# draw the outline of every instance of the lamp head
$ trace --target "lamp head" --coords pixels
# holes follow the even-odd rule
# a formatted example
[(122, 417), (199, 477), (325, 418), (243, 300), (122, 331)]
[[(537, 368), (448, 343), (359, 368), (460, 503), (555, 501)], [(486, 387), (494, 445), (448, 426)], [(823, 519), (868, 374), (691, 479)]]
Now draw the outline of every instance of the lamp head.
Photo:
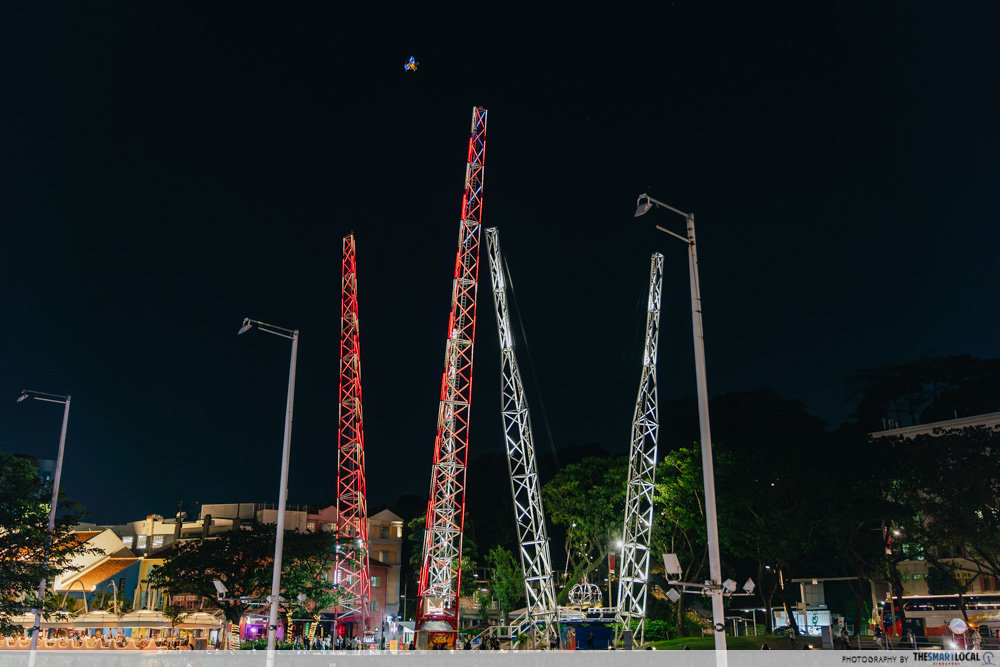
[(682, 575), (683, 571), (676, 554), (663, 554), (663, 559), (665, 567), (665, 571), (668, 576), (668, 580), (670, 579), (670, 575), (675, 575), (679, 579)]
[(743, 589), (746, 593), (752, 595), (756, 587), (755, 583), (753, 582), (752, 578), (748, 578), (747, 582), (744, 584)]
[(638, 217), (648, 212), (653, 206), (653, 204), (645, 193), (638, 197), (637, 202), (637, 208), (633, 217)]
[(681, 596), (674, 588), (670, 588), (666, 594), (669, 600), (674, 603), (677, 603)]
[(735, 581), (731, 579), (727, 579), (722, 583), (722, 587), (725, 592), (731, 594), (735, 592), (737, 585)]
[(15, 401), (19, 403), (22, 402), (28, 398), (29, 398), (29, 393), (28, 395), (27, 390), (22, 390), (21, 395)]
[(250, 318), (245, 318), (242, 326), (238, 332), (238, 336), (248, 331), (253, 327), (249, 319)]

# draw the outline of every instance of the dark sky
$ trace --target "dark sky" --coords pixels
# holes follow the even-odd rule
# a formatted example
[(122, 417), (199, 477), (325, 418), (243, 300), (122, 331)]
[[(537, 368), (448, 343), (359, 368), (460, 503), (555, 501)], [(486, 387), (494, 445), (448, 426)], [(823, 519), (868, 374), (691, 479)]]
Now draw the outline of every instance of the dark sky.
[[(54, 458), (59, 430), (58, 406), (14, 403), (21, 388), (74, 395), (62, 484), (101, 523), (121, 522), (195, 503), (276, 501), (289, 349), (288, 341), (258, 333), (235, 336), (245, 315), (301, 331), (289, 495), (292, 504), (332, 500), (334, 492), (341, 237), (353, 229), (357, 239), (369, 504), (389, 503), (404, 492), (427, 493), (472, 106), (489, 108), (483, 224), (499, 227), (538, 375), (524, 378), (537, 406), (539, 385), (557, 445), (599, 442), (612, 451), (625, 450), (638, 379), (649, 255), (666, 254), (659, 383), (663, 400), (692, 394), (694, 387), (686, 256), (683, 244), (655, 230), (656, 223), (682, 232), (683, 219), (659, 211), (633, 221), (636, 196), (643, 192), (696, 214), (710, 389), (713, 393), (767, 387), (803, 402), (834, 427), (848, 416), (843, 376), (857, 368), (912, 359), (926, 351), (998, 356), (995, 194), (999, 180), (998, 5), (988, 2), (676, 2), (617, 9), (610, 3), (517, 8), (508, 3), (355, 3), (369, 8), (344, 10), (341, 3), (123, 3), (4, 6), (1, 24), (0, 266), (5, 276), (0, 333), (0, 449)], [(502, 451), (496, 325), (483, 256), (471, 454)], [(415, 74), (401, 67), (411, 54), (422, 64)], [(538, 447), (549, 447), (536, 410)]]

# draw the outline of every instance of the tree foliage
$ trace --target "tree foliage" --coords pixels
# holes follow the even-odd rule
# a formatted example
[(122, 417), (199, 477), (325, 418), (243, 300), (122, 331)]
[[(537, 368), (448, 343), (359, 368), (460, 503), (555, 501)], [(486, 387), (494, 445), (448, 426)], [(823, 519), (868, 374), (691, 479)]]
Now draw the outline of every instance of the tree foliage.
[[(251, 530), (235, 530), (204, 540), (189, 540), (178, 545), (164, 565), (150, 573), (151, 585), (170, 594), (195, 594), (212, 599), (216, 598), (215, 579), (219, 580), (228, 588), (227, 598), (263, 598), (270, 594), (276, 526), (272, 524), (255, 524)], [(337, 544), (335, 532), (300, 533), (286, 530), (282, 562), (282, 594), (286, 610), (294, 608), (300, 613), (315, 617), (319, 610), (330, 608), (343, 601), (344, 592), (322, 576), (333, 568)], [(215, 602), (229, 621), (236, 623), (252, 608), (245, 603), (235, 599)], [(341, 545), (342, 553), (353, 559), (367, 557), (356, 545), (356, 541), (350, 540)], [(308, 597), (306, 605), (300, 605), (296, 597), (301, 593)]]
[(900, 427), (992, 412), (1000, 405), (1000, 359), (979, 359), (966, 354), (943, 357), (938, 355), (926, 354), (918, 359), (900, 364), (891, 363), (859, 370), (848, 377), (846, 382), (850, 400), (859, 400), (853, 419), (863, 430), (872, 431), (883, 429), (883, 418), (891, 419)]
[[(50, 510), (51, 490), (37, 474), (37, 463), (33, 458), (14, 454), (0, 453), (0, 634), (19, 632), (21, 628), (11, 623), (11, 618), (31, 610), (36, 604), (38, 585), (43, 578), (50, 582), (59, 574), (73, 570), (71, 563), (73, 557), (93, 550), (73, 536), (72, 527), (80, 521), (82, 508), (60, 495), (59, 510), (52, 535), (48, 534), (48, 521)], [(43, 608), (43, 617), (51, 619), (52, 611)]]
[(486, 555), (486, 560), (490, 567), (490, 577), (493, 592), (497, 599), (500, 609), (504, 614), (504, 624), (509, 624), (510, 612), (516, 609), (524, 591), (524, 578), (520, 565), (514, 555), (508, 550), (501, 546), (496, 546)]
[(559, 595), (561, 601), (565, 600), (572, 585), (605, 565), (609, 549), (616, 535), (620, 535), (623, 525), (628, 460), (626, 456), (610, 459), (591, 455), (578, 463), (564, 466), (542, 489), (547, 517), (553, 524), (565, 526), (567, 530), (566, 545), (570, 573), (567, 580), (567, 585)]
[(1000, 578), (1000, 468), (996, 460), (1000, 449), (1000, 430), (980, 427), (885, 440), (888, 458), (894, 462), (894, 481), (886, 498), (894, 521), (909, 542), (919, 546), (921, 555), (937, 567), (939, 576), (952, 576), (956, 583), (960, 578), (953, 567), (943, 564), (943, 559), (961, 556), (972, 563), (969, 576), (985, 573)]

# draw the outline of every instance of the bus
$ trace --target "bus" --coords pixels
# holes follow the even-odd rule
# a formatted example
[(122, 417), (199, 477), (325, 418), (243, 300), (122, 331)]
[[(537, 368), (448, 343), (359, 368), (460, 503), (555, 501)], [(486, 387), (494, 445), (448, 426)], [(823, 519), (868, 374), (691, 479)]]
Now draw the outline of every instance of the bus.
[[(955, 617), (964, 619), (958, 595), (926, 595), (902, 597), (902, 605), (905, 615), (905, 624), (900, 620), (899, 605), (895, 600), (885, 603), (881, 612), (883, 629), (886, 634), (904, 635), (908, 628), (918, 637), (951, 635), (948, 625)], [(965, 606), (968, 625), (973, 628), (978, 628), (980, 634), (983, 638), (1000, 636), (1000, 594), (963, 595), (961, 599)], [(890, 604), (895, 608), (890, 610)]]

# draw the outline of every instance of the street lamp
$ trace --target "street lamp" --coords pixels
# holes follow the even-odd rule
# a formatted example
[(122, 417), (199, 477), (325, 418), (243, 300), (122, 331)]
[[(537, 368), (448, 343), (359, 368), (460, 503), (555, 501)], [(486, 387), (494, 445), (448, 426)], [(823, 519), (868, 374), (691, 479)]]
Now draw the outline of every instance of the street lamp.
[[(71, 397), (38, 392), (24, 389), (21, 393), (16, 402), (20, 403), (29, 398), (46, 402), (64, 404), (64, 411), (55, 469), (52, 481), (53, 485), (48, 522), (47, 526), (48, 540), (45, 551), (46, 558), (54, 531), (58, 497), (70, 406)], [(39, 585), (37, 596), (37, 605), (31, 640), (28, 667), (34, 667), (41, 620), (41, 612), (47, 580), (43, 577)]]
[(242, 334), (248, 331), (255, 325), (262, 331), (292, 340), (284, 431), (276, 530), (275, 551), (271, 590), (266, 663), (268, 667), (273, 667), (274, 663), (278, 612), (280, 601), (280, 577), (284, 531), (285, 508), (287, 501), (287, 485), (293, 408), (295, 377), (299, 331), (286, 329), (248, 318), (245, 318), (238, 334)]
[(694, 216), (652, 198), (645, 193), (638, 196), (634, 218), (643, 215), (655, 206), (667, 209), (686, 218), (686, 237), (656, 225), (657, 229), (683, 241), (687, 244), (688, 250), (697, 393), (699, 413), (702, 460), (705, 492), (705, 508), (711, 584), (709, 590), (712, 600), (714, 634), (717, 665), (727, 665), (723, 600), (714, 476), (714, 471), (710, 427), (701, 301), (695, 237)]

